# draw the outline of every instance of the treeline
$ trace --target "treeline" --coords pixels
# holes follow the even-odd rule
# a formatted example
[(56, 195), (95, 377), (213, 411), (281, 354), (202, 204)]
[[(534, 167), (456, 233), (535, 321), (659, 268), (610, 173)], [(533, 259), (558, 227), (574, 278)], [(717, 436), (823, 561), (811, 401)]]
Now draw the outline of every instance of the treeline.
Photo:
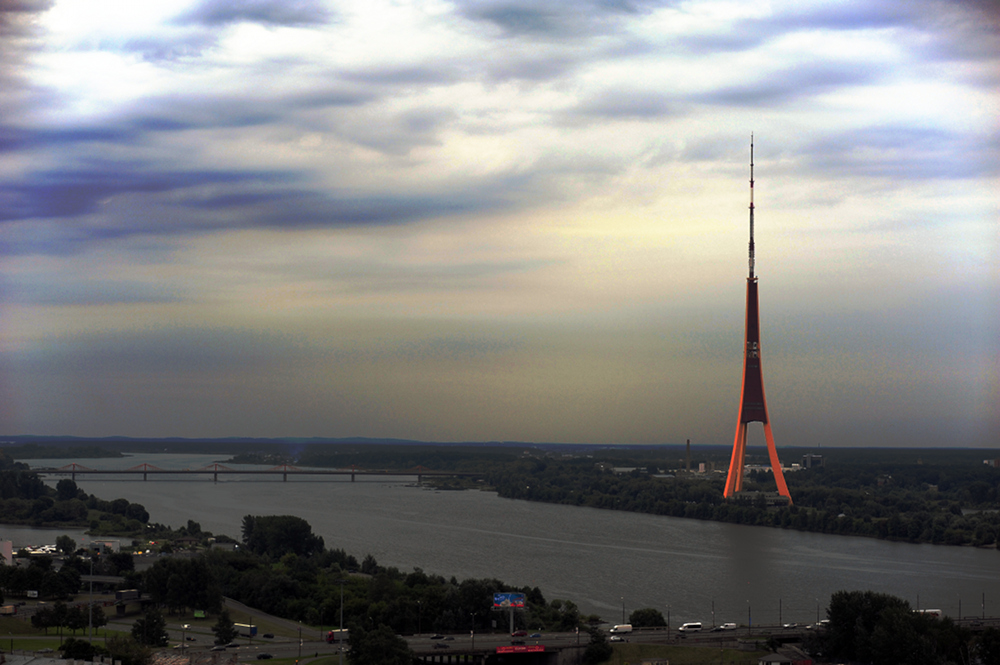
[[(495, 618), (501, 627), (506, 627), (507, 614), (491, 612), (494, 592), (520, 591), (526, 594), (527, 608), (514, 614), (517, 628), (570, 630), (582, 620), (573, 602), (556, 600), (547, 602), (538, 588), (514, 588), (496, 579), (462, 580), (427, 574), (418, 568), (409, 573), (379, 565), (371, 554), (360, 561), (342, 550), (310, 547), (303, 552), (296, 543), (301, 536), (315, 544), (310, 525), (300, 518), (291, 516), (246, 517), (243, 525), (253, 524), (240, 551), (211, 550), (196, 558), (162, 558), (144, 573), (131, 575), (127, 583), (136, 585), (173, 613), (188, 608), (218, 611), (223, 595), (279, 617), (311, 624), (331, 626), (339, 624), (341, 587), (344, 593), (344, 624), (370, 628), (386, 625), (398, 634), (411, 634), (419, 631), (450, 632), (488, 629)], [(262, 525), (274, 538), (257, 539)]]
[[(487, 481), (502, 497), (726, 522), (917, 542), (995, 547), (1000, 526), (999, 497), (1000, 471), (984, 465), (935, 467), (888, 464), (806, 469), (785, 475), (795, 505), (769, 508), (763, 494), (728, 502), (722, 495), (725, 477), (721, 474), (688, 474), (662, 478), (650, 473), (650, 462), (645, 471), (614, 472), (613, 466), (626, 467), (630, 459), (600, 465), (594, 460), (569, 460), (533, 459), (506, 465), (486, 474)], [(743, 488), (748, 491), (775, 491), (770, 473), (749, 473)]]
[(15, 462), (0, 452), (0, 520), (7, 524), (20, 524), (36, 526), (70, 526), (88, 528), (94, 533), (141, 533), (149, 519), (149, 515), (143, 505), (119, 498), (110, 502), (80, 490), (72, 479), (61, 479), (53, 489), (49, 487), (23, 463)]
[(989, 628), (974, 636), (968, 629), (957, 625), (948, 617), (942, 619), (914, 611), (907, 601), (890, 595), (868, 591), (838, 591), (831, 596), (828, 612), (829, 626), (823, 632), (810, 634), (807, 644), (811, 651), (823, 653), (824, 657), (861, 664), (882, 665), (942, 665), (954, 663), (980, 663), (987, 665), (1000, 662), (1000, 630)]

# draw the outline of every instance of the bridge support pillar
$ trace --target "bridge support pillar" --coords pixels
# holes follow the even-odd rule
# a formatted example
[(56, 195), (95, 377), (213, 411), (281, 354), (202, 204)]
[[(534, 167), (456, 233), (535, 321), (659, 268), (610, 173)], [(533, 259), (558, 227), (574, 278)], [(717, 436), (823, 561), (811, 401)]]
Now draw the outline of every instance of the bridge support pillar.
[(283, 473), (283, 481), (286, 482), (287, 482), (287, 473)]
[(145, 471), (143, 474), (143, 480), (146, 481), (147, 479), (147, 474)]
[(218, 478), (218, 473), (216, 472), (214, 473), (213, 474), (213, 482), (217, 482)]
[(351, 476), (351, 482), (355, 482), (355, 473), (352, 469)]

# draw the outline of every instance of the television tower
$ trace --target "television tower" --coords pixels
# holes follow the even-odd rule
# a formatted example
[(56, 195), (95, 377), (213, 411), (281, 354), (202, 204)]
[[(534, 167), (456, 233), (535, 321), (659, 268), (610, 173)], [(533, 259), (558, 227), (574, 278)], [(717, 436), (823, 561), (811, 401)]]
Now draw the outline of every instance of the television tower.
[(779, 494), (788, 498), (789, 505), (791, 500), (779, 461), (767, 412), (761, 369), (757, 279), (754, 274), (755, 260), (754, 252), (753, 151), (753, 136), (751, 136), (750, 153), (750, 196), (749, 215), (750, 227), (749, 250), (749, 272), (747, 284), (744, 361), (743, 378), (739, 412), (732, 455), (723, 497), (730, 498), (742, 490), (748, 423), (759, 422), (763, 424), (771, 465)]

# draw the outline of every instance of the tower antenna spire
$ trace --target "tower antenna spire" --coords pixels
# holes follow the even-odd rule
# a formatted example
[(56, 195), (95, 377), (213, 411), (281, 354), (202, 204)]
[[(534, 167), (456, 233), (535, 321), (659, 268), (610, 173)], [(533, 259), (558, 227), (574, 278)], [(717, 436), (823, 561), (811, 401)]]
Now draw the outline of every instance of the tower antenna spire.
[(753, 169), (754, 165), (753, 160), (753, 134), (751, 134), (750, 153), (750, 193), (749, 216), (750, 233), (749, 240), (749, 278), (753, 279), (754, 275), (755, 260), (754, 255), (754, 182)]

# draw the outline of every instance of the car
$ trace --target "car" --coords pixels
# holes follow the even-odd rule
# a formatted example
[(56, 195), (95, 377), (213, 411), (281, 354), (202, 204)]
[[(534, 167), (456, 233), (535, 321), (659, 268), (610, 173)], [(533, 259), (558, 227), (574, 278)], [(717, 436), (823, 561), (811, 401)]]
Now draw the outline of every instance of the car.
[(611, 635), (610, 640), (612, 642), (625, 642), (624, 638), (620, 635)]
[(256, 658), (259, 660), (263, 660), (270, 659), (273, 657), (270, 653), (263, 652), (258, 654), (257, 654)]
[(435, 634), (429, 637), (429, 639), (436, 640), (440, 640), (444, 639), (444, 636), (440, 634)]
[(735, 630), (738, 628), (737, 627), (736, 623), (730, 622), (726, 622), (728, 623), (724, 623), (719, 627), (723, 630)]
[(793, 629), (798, 627), (798, 624), (793, 622), (789, 622), (791, 623), (786, 623), (781, 626), (785, 629)]
[(192, 636), (186, 636), (185, 639), (187, 641), (196, 641), (196, 638)]
[(517, 630), (519, 631), (512, 632), (511, 635), (513, 637), (525, 637), (528, 635), (527, 631), (523, 630)]
[(541, 638), (542, 636), (541, 634), (536, 632), (529, 635), (530, 638)]
[(227, 648), (237, 648), (241, 645), (240, 644), (236, 642), (232, 642), (224, 646)]
[(226, 645), (214, 645), (210, 650), (214, 652), (219, 651), (223, 651), (227, 648)]
[(445, 649), (450, 648), (450, 645), (449, 645), (439, 642), (434, 645), (435, 650), (436, 649)]
[(443, 638), (444, 641), (454, 641), (455, 638), (453, 636), (449, 635)]
[(262, 636), (263, 638), (268, 639), (272, 639), (274, 638), (274, 634), (270, 633), (264, 633)]

